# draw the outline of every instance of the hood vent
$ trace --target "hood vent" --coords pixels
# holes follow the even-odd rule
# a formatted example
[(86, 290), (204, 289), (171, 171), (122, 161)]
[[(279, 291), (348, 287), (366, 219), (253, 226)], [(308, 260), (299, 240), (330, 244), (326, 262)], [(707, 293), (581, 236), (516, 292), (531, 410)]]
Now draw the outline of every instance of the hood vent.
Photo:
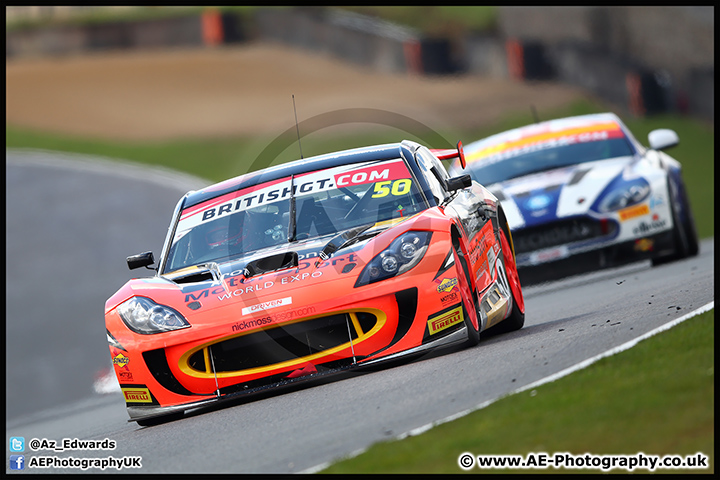
[(247, 264), (245, 268), (245, 276), (248, 278), (256, 275), (287, 268), (297, 267), (299, 263), (297, 252), (292, 251), (290, 252), (282, 253), (273, 255), (255, 260)]
[(180, 277), (174, 278), (171, 280), (178, 284), (185, 284), (203, 282), (215, 280), (212, 273), (209, 269), (201, 269), (203, 270), (196, 271)]

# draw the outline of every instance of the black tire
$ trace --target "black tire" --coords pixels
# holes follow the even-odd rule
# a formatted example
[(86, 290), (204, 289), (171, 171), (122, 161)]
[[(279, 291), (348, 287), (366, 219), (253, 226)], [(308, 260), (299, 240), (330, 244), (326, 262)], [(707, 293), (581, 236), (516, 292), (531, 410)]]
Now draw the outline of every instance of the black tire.
[[(525, 318), (525, 314), (517, 308), (517, 301), (511, 287), (507, 286), (510, 291), (511, 302), (511, 312), (508, 317), (489, 329), (494, 333), (506, 333), (518, 330), (524, 326)], [(504, 234), (508, 240), (508, 244), (512, 245), (511, 240), (511, 236), (504, 213), (500, 208), (498, 214), (498, 221)], [(507, 271), (506, 261), (503, 265), (505, 277), (509, 279)], [(511, 251), (510, 254), (515, 262), (514, 251)], [(506, 253), (503, 250), (503, 259)]]
[(657, 257), (652, 259), (652, 265), (657, 266), (686, 258), (690, 256), (696, 256), (699, 250), (697, 235), (693, 218), (684, 188), (681, 188), (678, 194), (678, 201), (682, 203), (682, 207), (685, 211), (687, 220), (684, 224), (680, 222), (677, 205), (673, 200), (672, 192), (669, 187), (668, 195), (673, 223), (672, 234), (675, 249), (673, 253), (665, 256)]
[[(472, 289), (472, 285), (470, 281), (470, 275), (467, 261), (460, 247), (459, 238), (455, 235), (453, 235), (453, 250), (455, 258), (455, 262), (461, 266), (464, 279), (471, 291), (473, 305), (466, 305), (466, 308), (474, 308), (479, 322), (480, 316), (478, 299), (477, 298), (477, 291)], [(473, 326), (468, 316), (465, 317), (465, 322), (468, 332), (468, 339), (465, 345), (468, 347), (476, 346), (479, 342), (480, 338), (480, 331)]]
[(689, 257), (697, 256), (699, 252), (699, 240), (693, 214), (687, 194), (687, 190), (683, 182), (681, 186), (680, 199), (682, 203), (682, 208), (685, 214), (686, 221), (684, 222), (683, 227), (687, 241), (688, 248), (687, 253)]

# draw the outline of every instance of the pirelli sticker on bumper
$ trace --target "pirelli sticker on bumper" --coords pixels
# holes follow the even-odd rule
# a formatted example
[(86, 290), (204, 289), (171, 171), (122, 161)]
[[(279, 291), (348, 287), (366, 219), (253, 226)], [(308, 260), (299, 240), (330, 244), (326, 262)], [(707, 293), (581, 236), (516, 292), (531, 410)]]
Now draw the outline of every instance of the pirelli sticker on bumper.
[(144, 387), (121, 387), (124, 396), (127, 403), (153, 403), (153, 399), (151, 394), (148, 388)]
[(635, 206), (629, 207), (618, 211), (621, 221), (625, 221), (639, 216), (646, 215), (650, 213), (647, 203)]
[(464, 321), (462, 310), (462, 305), (458, 305), (457, 307), (434, 317), (428, 318), (428, 324), (429, 334), (433, 335), (445, 329)]

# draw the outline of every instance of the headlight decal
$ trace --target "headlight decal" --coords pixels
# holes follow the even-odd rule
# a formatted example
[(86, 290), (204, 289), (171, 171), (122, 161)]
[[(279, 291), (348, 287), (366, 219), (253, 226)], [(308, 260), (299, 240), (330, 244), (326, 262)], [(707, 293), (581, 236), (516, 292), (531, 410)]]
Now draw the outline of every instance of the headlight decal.
[(127, 327), (134, 332), (140, 334), (153, 334), (176, 330), (190, 327), (190, 325), (179, 312), (167, 306), (158, 304), (146, 297), (133, 297), (118, 306), (117, 310), (119, 315)]
[(432, 232), (426, 231), (409, 231), (395, 239), (388, 247), (377, 255), (368, 263), (360, 274), (355, 285), (357, 287), (394, 277), (408, 271), (418, 264), (427, 250), (432, 236)]
[(600, 196), (593, 209), (601, 213), (605, 213), (612, 212), (636, 205), (648, 198), (651, 192), (651, 187), (647, 180), (641, 177), (637, 177), (629, 180), (624, 178), (620, 175), (616, 179), (612, 181)]
[(127, 351), (114, 337), (110, 332), (110, 331), (106, 329), (106, 333), (107, 339), (109, 346), (113, 347), (119, 350), (126, 351)]

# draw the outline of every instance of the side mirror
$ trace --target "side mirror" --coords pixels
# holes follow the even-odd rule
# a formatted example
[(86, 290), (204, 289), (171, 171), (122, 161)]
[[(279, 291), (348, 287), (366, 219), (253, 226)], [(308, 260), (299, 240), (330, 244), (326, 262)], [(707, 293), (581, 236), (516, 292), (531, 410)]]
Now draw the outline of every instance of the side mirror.
[(648, 140), (650, 147), (655, 150), (663, 150), (678, 145), (679, 141), (679, 138), (676, 132), (670, 129), (657, 129), (652, 131), (648, 135)]
[(131, 270), (141, 267), (147, 267), (155, 263), (153, 253), (150, 251), (139, 254), (127, 257), (126, 261), (129, 268)]
[(447, 184), (447, 190), (452, 192), (461, 189), (469, 187), (472, 185), (472, 180), (470, 175), (466, 174), (461, 176), (455, 177), (448, 179)]
[(462, 169), (465, 169), (466, 165), (466, 161), (464, 153), (463, 146), (461, 141), (458, 141), (457, 146), (458, 156)]

